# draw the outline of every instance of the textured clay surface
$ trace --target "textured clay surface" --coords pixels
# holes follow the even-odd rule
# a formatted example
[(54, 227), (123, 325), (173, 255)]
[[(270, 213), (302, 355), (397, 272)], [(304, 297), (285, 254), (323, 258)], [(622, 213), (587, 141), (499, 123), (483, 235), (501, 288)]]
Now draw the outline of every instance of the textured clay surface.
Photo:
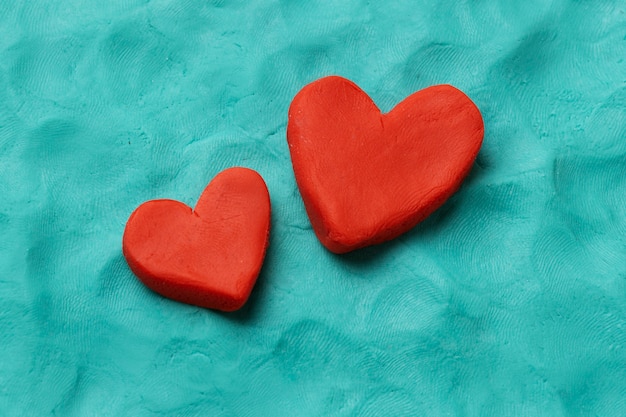
[(248, 298), (261, 268), (268, 243), (270, 226), (270, 200), (264, 180), (253, 170), (242, 168), (230, 168), (217, 175), (208, 185), (193, 210), (185, 204), (171, 200), (152, 200), (142, 204), (131, 215), (127, 223), (123, 238), (123, 252), (132, 271), (151, 289), (171, 299), (203, 307), (227, 311), (240, 309)]
[(389, 240), (407, 231), (442, 205), (457, 189), (470, 170), (482, 143), (484, 131), (482, 118), (478, 109), (464, 93), (449, 85), (433, 86), (412, 94), (384, 115), (364, 91), (346, 78), (331, 76), (316, 81), (303, 88), (295, 97), (290, 107), (287, 135), (295, 176), (311, 222), (320, 241), (331, 251), (341, 253)]
[[(395, 416), (512, 417), (626, 416), (626, 409), (626, 47), (625, 0), (481, 1), (437, 0), (376, 1), (356, 0), (108, 0), (0, 1), (0, 416), (121, 417)], [(412, 93), (433, 85), (451, 84), (467, 94), (482, 112), (485, 129), (484, 141), (473, 168), (458, 191), (442, 207), (410, 231), (389, 242), (338, 256), (323, 247), (313, 232), (294, 177), (286, 135), (287, 113), (294, 96), (307, 84), (333, 73), (355, 81), (385, 113)], [(129, 215), (144, 201), (169, 197), (193, 207), (210, 179), (232, 165), (255, 169), (266, 181), (272, 202), (272, 231), (264, 265), (248, 301), (240, 310), (227, 314), (172, 301), (146, 288), (130, 271), (119, 244)]]

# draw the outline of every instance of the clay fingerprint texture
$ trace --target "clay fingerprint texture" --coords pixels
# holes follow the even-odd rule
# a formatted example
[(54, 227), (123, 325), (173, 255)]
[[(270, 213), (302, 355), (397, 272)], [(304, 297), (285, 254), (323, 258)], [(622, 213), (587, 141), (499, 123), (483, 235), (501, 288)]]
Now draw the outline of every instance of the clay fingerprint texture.
[[(506, 2), (412, 1), (173, 1), (113, 0), (102, 2), (32, 0), (27, 2), (0, 2), (0, 329), (0, 411), (7, 416), (380, 416), (517, 416), (626, 415), (626, 380), (626, 224), (625, 7), (623, 0)], [(292, 98), (306, 84), (333, 73), (352, 80), (385, 112), (413, 92), (437, 84), (452, 84), (471, 97), (483, 115), (486, 135), (477, 160), (458, 192), (424, 222), (392, 242), (337, 257), (322, 247), (314, 235), (293, 175), (286, 137), (287, 112)], [(272, 231), (264, 265), (247, 305), (232, 315), (173, 302), (146, 289), (131, 273), (121, 253), (121, 239), (127, 217), (144, 201), (169, 197), (192, 207), (211, 178), (231, 165), (255, 169), (266, 181), (272, 202)]]

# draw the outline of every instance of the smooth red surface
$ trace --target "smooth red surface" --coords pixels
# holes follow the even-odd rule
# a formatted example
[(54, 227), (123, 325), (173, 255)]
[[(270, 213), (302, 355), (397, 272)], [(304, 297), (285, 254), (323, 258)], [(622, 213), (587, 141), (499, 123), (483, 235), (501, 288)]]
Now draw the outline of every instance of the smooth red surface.
[(267, 247), (270, 227), (270, 200), (266, 185), (260, 175), (248, 168), (230, 168), (217, 175), (204, 190), (194, 210), (180, 202), (171, 200), (152, 200), (141, 205), (132, 214), (127, 223), (123, 238), (123, 252), (131, 269), (144, 284), (159, 294), (178, 301), (203, 307), (227, 311), (237, 310), (247, 301), (261, 268)]
[(382, 114), (372, 100), (355, 84), (341, 77), (331, 76), (316, 81), (304, 87), (295, 97), (290, 106), (287, 135), (295, 177), (316, 235), (327, 248), (336, 253), (342, 253), (392, 239), (412, 228), (443, 204), (458, 188), (470, 170), (482, 143), (484, 132), (482, 117), (477, 107), (463, 92), (449, 85), (433, 86), (410, 95), (387, 114)]

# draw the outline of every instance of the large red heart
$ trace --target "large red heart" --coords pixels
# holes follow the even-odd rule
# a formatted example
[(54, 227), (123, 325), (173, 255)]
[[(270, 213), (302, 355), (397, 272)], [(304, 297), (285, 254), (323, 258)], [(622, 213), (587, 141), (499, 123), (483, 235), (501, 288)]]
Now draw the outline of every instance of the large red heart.
[(369, 97), (357, 85), (341, 77), (331, 76), (316, 81), (304, 87), (295, 97), (289, 109), (287, 136), (295, 177), (316, 235), (327, 248), (336, 253), (342, 253), (395, 238), (419, 223), (444, 203), (458, 188), (470, 170), (482, 143), (484, 131), (482, 117), (477, 107), (463, 92), (449, 85), (433, 86), (410, 95), (387, 114), (383, 114)]
[(266, 185), (258, 173), (247, 168), (230, 168), (217, 175), (207, 186), (193, 210), (181, 202), (170, 200), (154, 200), (144, 203), (133, 212), (127, 223), (123, 238), (123, 252), (131, 269), (144, 284), (156, 292), (169, 298), (186, 303), (226, 311), (232, 311), (240, 308), (247, 301), (261, 268), (268, 243), (270, 224), (270, 200)]

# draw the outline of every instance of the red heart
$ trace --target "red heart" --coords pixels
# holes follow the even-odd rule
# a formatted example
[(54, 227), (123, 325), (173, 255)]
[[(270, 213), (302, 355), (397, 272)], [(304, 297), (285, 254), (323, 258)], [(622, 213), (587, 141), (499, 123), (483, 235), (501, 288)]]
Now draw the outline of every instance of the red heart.
[(181, 202), (170, 200), (154, 200), (144, 203), (133, 212), (127, 223), (123, 238), (123, 252), (131, 269), (144, 284), (156, 292), (169, 298), (186, 303), (226, 311), (232, 311), (241, 308), (248, 298), (260, 271), (268, 243), (270, 224), (270, 201), (266, 185), (258, 173), (246, 168), (230, 168), (217, 175), (205, 189), (193, 210)]
[(342, 253), (395, 238), (419, 223), (444, 203), (459, 187), (464, 177), (468, 174), (481, 146), (484, 132), (482, 117), (477, 107), (463, 92), (449, 85), (433, 86), (410, 95), (387, 114), (382, 114), (376, 105), (357, 85), (341, 77), (331, 76), (316, 81), (304, 87), (295, 97), (290, 106), (287, 135), (295, 177), (316, 235), (327, 248), (336, 253)]

